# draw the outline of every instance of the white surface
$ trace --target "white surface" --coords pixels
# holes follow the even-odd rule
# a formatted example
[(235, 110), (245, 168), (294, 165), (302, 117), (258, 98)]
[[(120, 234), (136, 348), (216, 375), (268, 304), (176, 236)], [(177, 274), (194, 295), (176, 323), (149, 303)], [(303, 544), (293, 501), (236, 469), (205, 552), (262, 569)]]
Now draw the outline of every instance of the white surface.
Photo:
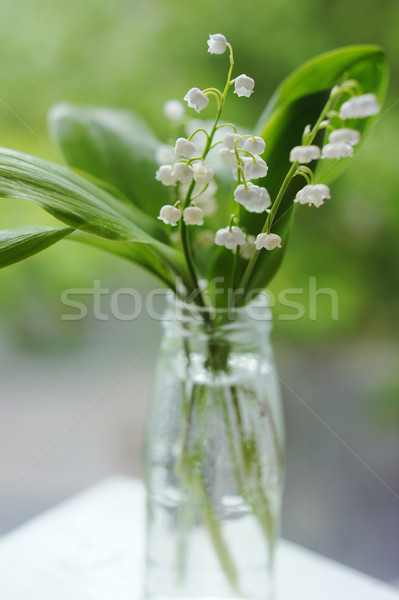
[[(138, 481), (125, 477), (117, 477), (107, 480), (42, 515), (0, 540), (0, 600), (135, 600), (140, 597), (142, 565), (143, 531), (144, 512), (142, 487)], [(277, 600), (399, 600), (399, 594), (386, 585), (285, 541), (280, 544), (277, 566)]]

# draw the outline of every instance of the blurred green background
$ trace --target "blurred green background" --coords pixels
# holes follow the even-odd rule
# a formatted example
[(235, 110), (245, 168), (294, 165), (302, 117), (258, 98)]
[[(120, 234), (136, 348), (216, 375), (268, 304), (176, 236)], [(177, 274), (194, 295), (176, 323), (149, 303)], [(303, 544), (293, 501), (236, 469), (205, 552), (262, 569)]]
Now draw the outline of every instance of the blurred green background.
[[(288, 255), (270, 290), (276, 295), (283, 288), (304, 288), (303, 303), (308, 307), (309, 276), (316, 277), (317, 287), (335, 288), (339, 298), (339, 320), (332, 320), (329, 299), (319, 299), (317, 319), (309, 319), (308, 310), (300, 321), (278, 320), (279, 306), (275, 311), (275, 337), (282, 378), (318, 409), (334, 406), (336, 411), (323, 413), (337, 429), (351, 422), (346, 439), (364, 452), (375, 467), (382, 468), (392, 487), (398, 491), (399, 372), (398, 368), (399, 278), (399, 194), (397, 141), (399, 128), (399, 2), (393, 0), (273, 0), (185, 2), (174, 0), (2, 0), (0, 7), (0, 127), (2, 145), (57, 161), (46, 130), (46, 111), (58, 100), (132, 108), (143, 115), (161, 138), (168, 134), (161, 107), (168, 98), (182, 98), (190, 87), (220, 86), (225, 79), (226, 57), (208, 55), (205, 43), (209, 33), (223, 32), (235, 49), (237, 72), (245, 72), (256, 80), (255, 92), (248, 102), (234, 98), (227, 104), (225, 117), (251, 129), (279, 81), (304, 61), (324, 51), (348, 44), (373, 43), (384, 46), (391, 66), (391, 82), (385, 107), (361, 151), (332, 187), (332, 199), (321, 210), (298, 210)], [(70, 287), (89, 287), (96, 278), (115, 290), (119, 285), (149, 289), (154, 282), (137, 269), (91, 249), (64, 242), (40, 255), (0, 272), (0, 326), (3, 374), (11, 357), (44, 355), (43, 361), (72, 355), (110, 340), (113, 349), (122, 344), (141, 347), (129, 338), (134, 325), (99, 334), (100, 323), (89, 319), (83, 324), (62, 320), (61, 290)], [(340, 527), (331, 533), (328, 519), (334, 511), (323, 494), (311, 511), (316, 522), (313, 528), (303, 528), (294, 511), (306, 511), (304, 488), (313, 486), (314, 479), (304, 483), (303, 475), (317, 468), (322, 482), (338, 477), (345, 459), (340, 455), (332, 467), (328, 460), (334, 450), (323, 447), (320, 430), (312, 438), (302, 417), (287, 405), (288, 444), (301, 459), (291, 458), (288, 494), (299, 501), (288, 500), (286, 526), (291, 537), (392, 581), (399, 575), (390, 558), (397, 547), (399, 520), (396, 505), (389, 503), (382, 489), (375, 506), (365, 511), (354, 534), (368, 548), (357, 554), (347, 549), (345, 517), (350, 521), (367, 494), (363, 478), (349, 506), (337, 511)], [(1, 201), (0, 210), (1, 228), (9, 228), (15, 224), (47, 222), (41, 210), (21, 201)], [(387, 512), (386, 501), (392, 511), (393, 522), (374, 524), (388, 546), (369, 550), (375, 532), (363, 537), (375, 510)], [(155, 324), (150, 335), (146, 325), (134, 324), (135, 331), (143, 331), (157, 341), (161, 333)], [(313, 441), (321, 458), (315, 468)], [(9, 523), (19, 520), (10, 516)]]

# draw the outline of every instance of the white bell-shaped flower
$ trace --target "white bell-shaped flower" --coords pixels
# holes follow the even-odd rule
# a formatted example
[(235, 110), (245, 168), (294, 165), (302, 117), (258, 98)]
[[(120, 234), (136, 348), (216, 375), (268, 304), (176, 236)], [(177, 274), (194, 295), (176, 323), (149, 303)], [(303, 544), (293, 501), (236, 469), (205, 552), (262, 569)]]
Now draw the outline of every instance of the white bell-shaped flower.
[(172, 174), (177, 180), (184, 183), (188, 183), (192, 180), (194, 175), (194, 171), (192, 167), (183, 162), (179, 162), (174, 165), (173, 169)]
[(214, 174), (212, 167), (201, 160), (193, 164), (194, 174), (194, 178), (197, 183), (201, 185), (205, 185), (210, 183), (212, 181)]
[(234, 151), (235, 149), (236, 148), (241, 149), (244, 147), (245, 143), (245, 138), (242, 138), (239, 134), (233, 133), (229, 133), (224, 136), (223, 142), (225, 147), (230, 150)]
[(256, 238), (252, 235), (248, 235), (245, 243), (241, 245), (239, 249), (239, 253), (240, 257), (246, 260), (249, 260), (255, 247)]
[(361, 137), (360, 132), (355, 129), (345, 128), (341, 128), (335, 130), (330, 133), (329, 138), (329, 142), (334, 144), (337, 143), (344, 143), (348, 144), (352, 146), (359, 144)]
[(257, 154), (259, 155), (263, 153), (265, 149), (266, 145), (266, 144), (262, 137), (256, 136), (249, 138), (246, 139), (244, 149), (253, 154)]
[(231, 250), (235, 250), (239, 246), (246, 243), (245, 235), (243, 231), (237, 226), (233, 226), (230, 228), (228, 227), (217, 230), (215, 237), (215, 244), (226, 247)]
[(328, 199), (332, 197), (328, 186), (324, 184), (309, 184), (297, 192), (294, 202), (302, 204), (308, 204), (309, 206), (313, 205), (319, 207), (324, 203), (324, 199)]
[(179, 122), (183, 119), (185, 110), (184, 105), (178, 100), (174, 99), (170, 99), (164, 104), (163, 108), (163, 112), (166, 117), (171, 121), (175, 122)]
[(156, 180), (160, 181), (163, 185), (168, 186), (172, 186), (176, 184), (177, 178), (175, 175), (171, 165), (161, 165), (157, 171), (155, 176)]
[(183, 218), (186, 225), (203, 225), (204, 221), (204, 213), (200, 207), (194, 206), (189, 206), (183, 210)]
[(289, 159), (291, 163), (298, 162), (302, 164), (307, 164), (314, 160), (320, 159), (321, 155), (321, 149), (316, 145), (307, 145), (303, 146), (296, 146), (291, 149)]
[(248, 158), (245, 160), (244, 169), (244, 175), (247, 180), (253, 179), (257, 179), (266, 176), (268, 171), (268, 167), (265, 161), (259, 156), (255, 156), (255, 160)]
[(220, 159), (223, 164), (236, 164), (237, 159), (234, 151), (227, 148), (226, 147), (222, 147), (219, 151), (219, 155)]
[(161, 209), (159, 214), (158, 219), (162, 221), (166, 224), (169, 224), (173, 226), (176, 226), (182, 215), (181, 211), (177, 208), (171, 205), (164, 205)]
[(339, 115), (341, 119), (349, 119), (364, 118), (375, 115), (379, 112), (380, 108), (376, 95), (372, 93), (362, 95), (353, 97), (343, 103), (340, 108)]
[(343, 142), (337, 142), (335, 143), (329, 143), (324, 146), (322, 150), (322, 154), (321, 158), (326, 159), (337, 159), (351, 157), (354, 155), (353, 146), (347, 143)]
[(198, 88), (191, 88), (187, 93), (183, 99), (188, 102), (188, 107), (192, 108), (198, 113), (207, 107), (209, 103), (209, 98)]
[(182, 138), (178, 138), (175, 144), (174, 150), (177, 156), (182, 156), (186, 158), (191, 158), (195, 154), (196, 150), (195, 144), (185, 138), (181, 137)]
[(260, 251), (263, 247), (267, 250), (272, 250), (276, 248), (281, 248), (281, 238), (279, 235), (272, 233), (262, 233), (257, 236), (255, 244), (256, 249)]
[(218, 33), (216, 34), (210, 34), (207, 42), (208, 48), (208, 52), (212, 54), (217, 54), (219, 55), (225, 52), (227, 46), (227, 42), (226, 37), (222, 34)]
[(235, 79), (235, 87), (234, 92), (240, 97), (244, 96), (249, 97), (253, 92), (255, 83), (253, 79), (244, 74), (242, 74)]
[(177, 159), (176, 154), (174, 150), (171, 146), (165, 144), (161, 144), (157, 149), (155, 155), (156, 162), (160, 165), (169, 165), (174, 163)]
[(248, 212), (261, 213), (265, 211), (271, 204), (270, 196), (266, 189), (263, 187), (258, 186), (249, 182), (246, 187), (242, 184), (238, 185), (234, 192), (234, 199), (248, 210)]

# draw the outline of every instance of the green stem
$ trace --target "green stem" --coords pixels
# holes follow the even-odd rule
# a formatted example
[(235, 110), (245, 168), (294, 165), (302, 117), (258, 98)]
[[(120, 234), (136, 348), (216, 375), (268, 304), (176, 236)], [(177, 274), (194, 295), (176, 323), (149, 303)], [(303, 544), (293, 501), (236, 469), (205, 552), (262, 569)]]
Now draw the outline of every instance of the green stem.
[(198, 387), (197, 384), (193, 384), (189, 402), (187, 410), (184, 418), (182, 440), (182, 448), (180, 454), (180, 456), (175, 468), (176, 474), (181, 475), (183, 474), (187, 459), (190, 432), (196, 397), (196, 392)]
[[(195, 302), (202, 307), (206, 306), (202, 295), (199, 288), (189, 237), (189, 233), (187, 227), (184, 222), (184, 219), (180, 219), (180, 234), (183, 251), (189, 272), (193, 289), (196, 294)], [(230, 86), (231, 76), (234, 64), (233, 53), (230, 45), (230, 66), (225, 87), (220, 99), (216, 116), (212, 130), (207, 139), (201, 158), (203, 160), (205, 159), (212, 146), (213, 139), (217, 129), (224, 105), (228, 90)], [(189, 206), (195, 185), (195, 180), (193, 179), (189, 187), (183, 206), (183, 210)], [(208, 315), (204, 318), (209, 320)]]
[[(276, 213), (279, 207), (285, 193), (294, 175), (299, 163), (295, 161), (290, 168), (286, 176), (270, 211), (262, 229), (261, 233), (270, 232), (271, 227)], [(243, 296), (245, 296), (245, 292), (259, 257), (260, 252), (253, 252), (252, 256), (245, 270), (245, 271), (239, 287), (243, 289)]]
[[(273, 222), (284, 195), (296, 172), (300, 163), (296, 162), (291, 165), (281, 186), (271, 209), (266, 219), (263, 227), (261, 233), (270, 233)], [(332, 107), (336, 100), (342, 92), (340, 91), (335, 94), (330, 95), (314, 126), (307, 134), (302, 141), (303, 145), (311, 145), (319, 130), (320, 125)], [(244, 297), (254, 269), (258, 260), (260, 252), (254, 252), (245, 270), (240, 286), (243, 290), (242, 296)]]
[(198, 481), (202, 495), (204, 504), (203, 513), (204, 519), (213, 542), (213, 545), (223, 569), (231, 587), (238, 596), (242, 596), (239, 583), (238, 575), (227, 545), (223, 537), (219, 520), (213, 509), (205, 484), (201, 476), (199, 476)]

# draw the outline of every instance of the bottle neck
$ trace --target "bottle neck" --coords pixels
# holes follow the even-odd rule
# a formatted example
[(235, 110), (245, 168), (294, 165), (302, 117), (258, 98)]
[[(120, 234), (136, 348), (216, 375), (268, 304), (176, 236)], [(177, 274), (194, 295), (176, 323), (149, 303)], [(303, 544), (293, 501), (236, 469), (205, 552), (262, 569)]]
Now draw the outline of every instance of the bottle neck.
[(268, 345), (272, 326), (271, 313), (267, 295), (263, 293), (247, 306), (231, 309), (205, 309), (183, 303), (171, 295), (168, 300), (163, 322), (166, 337), (182, 338), (190, 352), (194, 347), (197, 352), (209, 352), (215, 355), (221, 352), (261, 352), (264, 347)]

